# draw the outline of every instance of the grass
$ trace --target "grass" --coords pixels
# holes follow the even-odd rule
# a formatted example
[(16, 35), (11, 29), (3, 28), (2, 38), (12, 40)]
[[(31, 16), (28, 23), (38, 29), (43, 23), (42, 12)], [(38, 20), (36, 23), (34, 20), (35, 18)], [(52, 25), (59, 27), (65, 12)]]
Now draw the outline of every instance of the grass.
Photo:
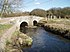
[(55, 25), (59, 27), (60, 26), (62, 28), (70, 29), (70, 19), (50, 19), (52, 20), (48, 20), (47, 23), (50, 24), (54, 24), (52, 25), (57, 24)]
[[(32, 44), (32, 39), (29, 37), (27, 35), (16, 30), (12, 35), (11, 39), (6, 41), (6, 47), (5, 47), (5, 50), (6, 52), (22, 52), (22, 48), (23, 48), (27, 46), (27, 44), (30, 45)], [(20, 42), (21, 40), (19, 40), (19, 38), (22, 38), (23, 41), (23, 44), (20, 44)], [(25, 44), (26, 44), (26, 45)]]
[[(6, 47), (5, 47), (5, 52), (12, 52), (15, 51), (15, 52), (20, 52), (18, 46), (15, 46), (15, 43), (18, 42), (16, 40), (17, 37), (20, 34), (19, 31), (15, 31), (12, 35), (11, 39), (6, 41)], [(16, 47), (17, 47), (17, 48)], [(18, 49), (17, 48), (18, 48)]]
[(70, 39), (70, 19), (49, 19), (45, 25), (47, 27), (45, 28), (46, 30), (56, 34), (60, 35), (69, 39)]
[(8, 30), (6, 29), (8, 29), (13, 25), (9, 24), (0, 24), (0, 38), (4, 32)]
[(66, 24), (68, 22), (70, 25), (70, 19), (49, 19), (48, 22), (51, 23), (59, 23), (60, 24), (61, 23)]

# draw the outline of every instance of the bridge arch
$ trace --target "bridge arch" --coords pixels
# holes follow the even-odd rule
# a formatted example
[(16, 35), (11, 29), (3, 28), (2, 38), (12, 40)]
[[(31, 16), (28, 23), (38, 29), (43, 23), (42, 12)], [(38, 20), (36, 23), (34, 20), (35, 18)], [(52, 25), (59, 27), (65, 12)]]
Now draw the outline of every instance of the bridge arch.
[(35, 19), (33, 22), (33, 26), (37, 26), (37, 22), (38, 23)]
[(24, 21), (20, 24), (20, 27), (23, 27), (28, 26), (28, 23)]
[[(24, 26), (22, 27), (27, 26), (36, 26), (37, 24), (38, 22), (39, 24), (40, 20), (44, 19), (44, 18), (36, 16), (32, 16), (32, 18), (29, 17), (31, 16), (23, 16), (25, 17), (21, 16), (23, 17), (18, 18), (17, 22), (17, 26), (20, 30), (19, 26), (20, 27)], [(26, 23), (28, 25), (25, 25)], [(22, 23), (23, 25), (21, 25)], [(24, 23), (25, 23), (25, 24), (24, 24)]]
[(24, 21), (20, 24), (20, 32), (24, 32), (25, 33), (26, 26), (28, 26), (28, 23)]

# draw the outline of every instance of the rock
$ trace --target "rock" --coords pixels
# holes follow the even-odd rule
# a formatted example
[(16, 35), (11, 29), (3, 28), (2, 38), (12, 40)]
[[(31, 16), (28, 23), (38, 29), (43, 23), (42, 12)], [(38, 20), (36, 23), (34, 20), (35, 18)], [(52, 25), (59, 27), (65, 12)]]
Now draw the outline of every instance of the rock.
[(26, 42), (28, 46), (32, 45), (32, 41), (34, 41), (30, 38), (25, 40), (27, 41)]
[(1, 21), (1, 16), (0, 19)]
[[(22, 33), (21, 35), (21, 33), (18, 35), (14, 35), (12, 39), (10, 40), (13, 41), (9, 44), (7, 44), (6, 48), (6, 52), (21, 52), (24, 47), (30, 47), (31, 46), (33, 41), (31, 37), (27, 36), (27, 35)], [(9, 47), (9, 45), (10, 45), (10, 46)]]
[(70, 39), (70, 32), (68, 32), (64, 37), (68, 39)]
[(31, 38), (25, 34), (20, 34), (18, 39), (18, 43), (23, 46), (28, 46), (32, 45), (33, 40), (31, 39), (33, 38)]
[(18, 41), (22, 46), (23, 42), (22, 38), (18, 38)]
[(14, 49), (10, 50), (10, 52), (18, 52), (22, 51), (17, 49)]

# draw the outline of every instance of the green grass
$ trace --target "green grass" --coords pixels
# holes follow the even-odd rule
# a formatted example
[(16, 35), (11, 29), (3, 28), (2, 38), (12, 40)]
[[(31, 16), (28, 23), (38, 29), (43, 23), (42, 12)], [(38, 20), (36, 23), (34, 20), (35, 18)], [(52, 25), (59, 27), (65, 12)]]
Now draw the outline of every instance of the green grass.
[(0, 38), (2, 34), (13, 25), (10, 24), (2, 24), (4, 25), (0, 24)]
[(47, 23), (54, 23), (61, 24), (70, 25), (70, 19), (51, 19), (47, 21), (49, 22)]
[(52, 33), (58, 34), (69, 39), (70, 35), (70, 19), (49, 19), (46, 24), (47, 27), (49, 31), (54, 32)]

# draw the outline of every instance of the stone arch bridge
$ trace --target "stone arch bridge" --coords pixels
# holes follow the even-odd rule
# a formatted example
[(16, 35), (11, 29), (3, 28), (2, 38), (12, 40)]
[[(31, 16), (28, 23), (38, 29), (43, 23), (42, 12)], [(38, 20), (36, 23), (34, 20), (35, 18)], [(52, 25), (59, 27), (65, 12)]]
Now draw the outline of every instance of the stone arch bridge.
[(25, 22), (29, 25), (27, 26), (33, 26), (34, 25), (33, 22), (36, 21), (37, 23), (42, 20), (46, 18), (34, 16), (20, 16), (22, 17), (18, 17), (16, 21), (18, 25), (16, 26), (20, 26), (22, 22)]
[(21, 17), (16, 17), (4, 18), (0, 19), (1, 21), (2, 19), (6, 20), (5, 23), (0, 23), (1, 24), (9, 24), (7, 23), (13, 24), (13, 26), (5, 32), (1, 38), (0, 39), (0, 52), (3, 52), (3, 48), (4, 49), (6, 45), (5, 44), (6, 40), (9, 40), (14, 32), (16, 31), (16, 27), (18, 27), (18, 29), (19, 29), (22, 22), (26, 22), (28, 25), (29, 26), (33, 26), (33, 21), (39, 22), (39, 21), (44, 19), (45, 18), (34, 16), (19, 16)]

